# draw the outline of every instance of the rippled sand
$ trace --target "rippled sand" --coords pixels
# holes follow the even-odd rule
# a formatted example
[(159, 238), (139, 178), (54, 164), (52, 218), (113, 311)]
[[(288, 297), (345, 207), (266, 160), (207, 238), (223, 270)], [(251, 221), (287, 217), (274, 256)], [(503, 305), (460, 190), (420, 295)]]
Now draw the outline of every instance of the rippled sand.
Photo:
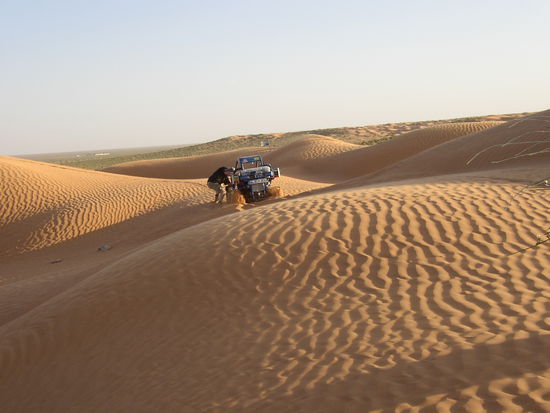
[[(550, 411), (550, 255), (547, 243), (527, 250), (548, 227), (549, 190), (521, 191), (527, 182), (548, 175), (550, 110), (518, 121), (503, 123), (441, 125), (404, 134), (388, 142), (365, 149), (314, 134), (264, 155), (286, 175), (278, 181), (287, 196), (252, 205), (215, 205), (203, 177), (235, 153), (180, 159), (119, 166), (112, 170), (121, 173), (127, 166), (139, 177), (74, 169), (5, 157), (0, 158), (1, 213), (0, 298), (0, 402), (7, 412), (280, 412), (453, 411), (489, 412)], [(177, 170), (195, 170), (204, 163), (211, 166), (199, 174), (170, 179)], [(522, 150), (540, 154), (521, 157)], [(105, 243), (113, 249), (97, 251)]]

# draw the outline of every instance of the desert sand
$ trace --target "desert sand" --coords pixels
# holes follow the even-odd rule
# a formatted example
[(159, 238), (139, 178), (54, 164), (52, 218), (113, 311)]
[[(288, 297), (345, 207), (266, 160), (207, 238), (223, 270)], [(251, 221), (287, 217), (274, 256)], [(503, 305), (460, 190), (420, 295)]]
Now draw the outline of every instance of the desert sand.
[(7, 412), (348, 412), (434, 411), (439, 412), (550, 412), (550, 243), (535, 244), (549, 232), (549, 189), (525, 186), (550, 175), (550, 110), (507, 122), (486, 122), (439, 125), (407, 133), (369, 148), (310, 134), (286, 146), (263, 151), (265, 158), (283, 171), (278, 181), (286, 196), (246, 205), (216, 205), (204, 179), (220, 164), (230, 165), (240, 152), (122, 164), (101, 173), (0, 156), (0, 410)]

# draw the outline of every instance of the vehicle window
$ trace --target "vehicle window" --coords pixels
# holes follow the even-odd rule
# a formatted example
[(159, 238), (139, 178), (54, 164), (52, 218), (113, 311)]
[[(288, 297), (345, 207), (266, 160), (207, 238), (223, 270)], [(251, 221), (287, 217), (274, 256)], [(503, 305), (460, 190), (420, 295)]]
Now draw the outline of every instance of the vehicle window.
[(242, 169), (247, 169), (254, 168), (260, 166), (258, 161), (254, 162), (252, 162), (242, 163)]

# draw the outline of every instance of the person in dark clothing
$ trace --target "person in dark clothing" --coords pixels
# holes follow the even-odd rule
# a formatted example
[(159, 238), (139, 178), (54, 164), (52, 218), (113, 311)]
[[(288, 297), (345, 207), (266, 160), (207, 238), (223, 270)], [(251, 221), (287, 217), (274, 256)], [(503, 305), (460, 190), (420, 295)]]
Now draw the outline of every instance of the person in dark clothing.
[(222, 188), (222, 184), (227, 186), (231, 184), (229, 176), (233, 172), (229, 168), (222, 166), (215, 171), (208, 179), (207, 184), (208, 187), (216, 192), (215, 197), (215, 203), (222, 203), (225, 196), (225, 192)]

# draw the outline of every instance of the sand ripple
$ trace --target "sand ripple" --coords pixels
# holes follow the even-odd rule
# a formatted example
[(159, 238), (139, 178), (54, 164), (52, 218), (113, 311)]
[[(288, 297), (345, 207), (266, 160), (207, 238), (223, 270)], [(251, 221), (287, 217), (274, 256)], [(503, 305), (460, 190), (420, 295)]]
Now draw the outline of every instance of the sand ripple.
[(545, 350), (550, 344), (548, 309), (550, 290), (545, 268), (550, 268), (550, 257), (543, 248), (519, 255), (509, 255), (533, 239), (543, 222), (547, 205), (539, 196), (522, 198), (512, 210), (504, 207), (518, 186), (481, 182), (465, 182), (459, 177), (444, 182), (355, 190), (315, 196), (260, 207), (183, 230), (129, 256), (34, 311), (4, 327), (1, 370), (15, 382), (24, 399), (12, 398), (14, 405), (37, 411), (50, 382), (59, 385), (86, 370), (87, 380), (61, 399), (48, 403), (64, 411), (72, 401), (85, 397), (89, 406), (102, 410), (116, 394), (133, 394), (133, 398), (115, 397), (121, 410), (135, 406), (166, 410), (178, 405), (201, 411), (332, 411), (345, 402), (349, 411), (389, 410), (430, 407), (436, 410), (511, 411), (527, 406), (543, 411), (549, 386), (550, 361)]
[[(284, 161), (288, 159), (294, 161), (284, 163), (284, 173), (299, 177), (307, 177), (312, 180), (321, 180), (327, 182), (339, 182), (388, 168), (392, 168), (394, 164), (412, 157), (426, 150), (460, 137), (473, 134), (502, 124), (502, 122), (494, 121), (484, 122), (465, 122), (437, 125), (402, 134), (390, 140), (371, 147), (363, 147), (355, 145), (343, 144), (338, 145), (331, 141), (313, 136), (303, 142), (295, 142), (301, 147), (293, 148), (289, 145), (278, 150), (273, 156)], [(321, 152), (323, 157), (306, 157), (309, 152)], [(322, 147), (328, 147), (323, 152)]]
[[(535, 176), (548, 172), (548, 152), (528, 140), (547, 141), (550, 111), (479, 131), (469, 123), (413, 132), (374, 147), (356, 149), (317, 137), (308, 137), (274, 153), (290, 172), (278, 182), (292, 196), (245, 207), (206, 205), (212, 196), (201, 179), (176, 181), (132, 177), (79, 170), (2, 157), (0, 161), (2, 251), (8, 251), (4, 260), (27, 259), (36, 276), (11, 280), (0, 288), (0, 403), (7, 412), (341, 412), (387, 411), (488, 412), (550, 412), (550, 256), (547, 243), (530, 249), (540, 232), (548, 230), (549, 190), (518, 192)], [(82, 253), (87, 261), (47, 272), (35, 254), (86, 244), (87, 234), (109, 226), (143, 240), (101, 264)], [(537, 155), (495, 163), (518, 153), (518, 148), (539, 151)], [(340, 186), (326, 183), (351, 178)]]
[(82, 235), (179, 202), (193, 203), (192, 199), (206, 200), (210, 192), (203, 184), (191, 182), (151, 180), (112, 175), (5, 157), (0, 157), (0, 190), (3, 194), (0, 209), (0, 227), (5, 235), (0, 242), (0, 246), (5, 254), (41, 249)]

